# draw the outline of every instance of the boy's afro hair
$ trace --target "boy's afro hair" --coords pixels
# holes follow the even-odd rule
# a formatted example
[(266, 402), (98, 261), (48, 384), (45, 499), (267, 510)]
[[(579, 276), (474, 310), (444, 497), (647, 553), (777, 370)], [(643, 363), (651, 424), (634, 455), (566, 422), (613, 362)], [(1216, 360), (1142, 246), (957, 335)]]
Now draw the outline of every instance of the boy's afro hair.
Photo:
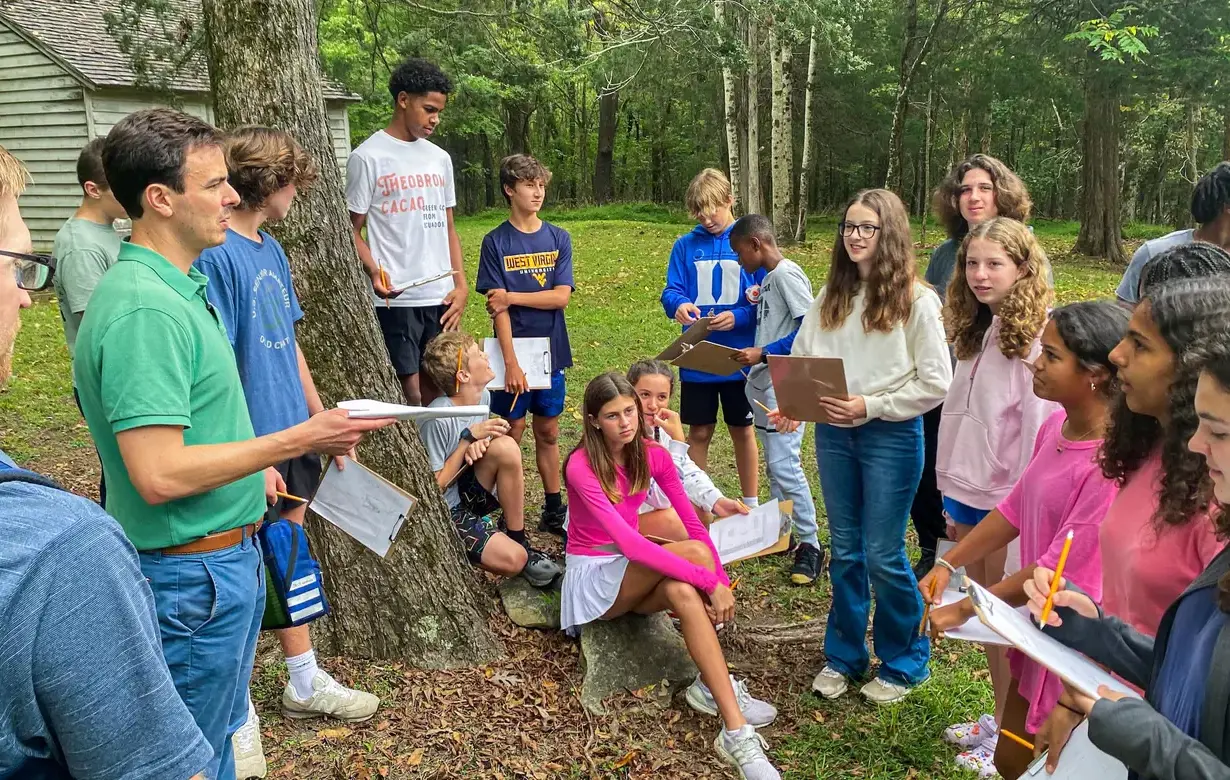
[(396, 68), (390, 76), (389, 89), (394, 102), (403, 91), (409, 95), (421, 95), (433, 92), (448, 94), (452, 91), (452, 82), (436, 64), (421, 58), (409, 58)]

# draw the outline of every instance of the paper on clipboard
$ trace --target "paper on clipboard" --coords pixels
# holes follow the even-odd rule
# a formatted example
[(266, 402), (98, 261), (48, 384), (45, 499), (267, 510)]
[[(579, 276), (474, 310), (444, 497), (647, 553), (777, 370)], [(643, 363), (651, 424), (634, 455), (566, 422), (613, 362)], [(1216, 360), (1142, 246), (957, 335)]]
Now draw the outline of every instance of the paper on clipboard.
[(382, 557), (386, 555), (398, 532), (416, 504), (418, 500), (371, 470), (347, 457), (344, 469), (339, 470), (332, 458), (319, 487), (310, 504), (312, 510)]
[(724, 565), (752, 556), (778, 543), (781, 536), (783, 520), (778, 501), (774, 499), (755, 508), (746, 515), (737, 514), (717, 520), (710, 525), (709, 534), (719, 554), (720, 562)]
[(458, 272), (452, 270), (448, 270), (434, 275), (413, 280), (409, 282), (399, 285), (393, 285), (390, 289), (391, 297), (396, 297), (396, 295), (412, 288), (422, 286), (452, 276)]
[(1089, 737), (1089, 722), (1086, 718), (1072, 733), (1061, 754), (1054, 773), (1048, 774), (1045, 767), (1047, 756), (1045, 752), (1029, 766), (1022, 778), (1043, 778), (1049, 780), (1125, 780), (1128, 776), (1128, 769), (1121, 761), (1101, 751), (1093, 745)]
[(848, 395), (843, 363), (840, 358), (796, 356), (779, 356), (769, 355), (768, 360), (770, 376), (780, 412), (786, 417), (795, 421), (825, 423), (831, 421), (818, 402), (821, 397), (833, 396), (845, 399)]
[(701, 317), (691, 325), (668, 347), (655, 358), (668, 362), (674, 361), (688, 348), (697, 344), (705, 339), (709, 332), (713, 317)]
[(685, 348), (683, 352), (670, 363), (677, 367), (722, 376), (731, 374), (744, 368), (735, 358), (739, 350), (707, 341), (702, 341), (694, 346)]
[[(518, 362), (527, 379), (529, 389), (537, 390), (551, 388), (551, 354), (550, 339), (545, 337), (534, 338), (513, 338), (514, 352)], [(493, 390), (502, 390), (506, 388), (505, 365), (503, 354), (497, 339), (488, 337), (484, 342), (484, 351), (487, 355), (495, 377), (488, 383), (487, 388)]]
[(366, 419), (392, 417), (402, 420), (412, 420), (416, 422), (434, 418), (455, 417), (486, 416), (489, 412), (489, 407), (485, 405), (478, 405), (443, 407), (433, 407), (411, 406), (383, 402), (369, 399), (357, 399), (337, 403), (339, 408), (347, 410), (352, 418)]
[[(975, 616), (961, 626), (944, 632), (944, 638), (1000, 646), (1011, 646), (1009, 642), (981, 622), (979, 618)], [(941, 595), (941, 607), (957, 603), (967, 597), (964, 592), (954, 589), (947, 589)], [(933, 605), (932, 610), (937, 609)]]
[(966, 576), (965, 586), (980, 620), (986, 625), (1030, 658), (1053, 672), (1070, 685), (1086, 695), (1096, 699), (1100, 698), (1096, 690), (1102, 685), (1133, 698), (1141, 698), (1135, 691), (1080, 653), (1062, 644), (1042, 631), (1028, 615), (1023, 615)]

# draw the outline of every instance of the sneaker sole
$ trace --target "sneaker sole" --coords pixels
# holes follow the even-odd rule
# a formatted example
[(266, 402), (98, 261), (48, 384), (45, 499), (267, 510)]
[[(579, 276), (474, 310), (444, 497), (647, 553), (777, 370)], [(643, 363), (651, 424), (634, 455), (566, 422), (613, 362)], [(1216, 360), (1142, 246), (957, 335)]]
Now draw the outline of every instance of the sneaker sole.
[(265, 778), (267, 774), (267, 762), (263, 759), (246, 759), (245, 761), (235, 763), (237, 780), (249, 780), (252, 778)]
[(842, 696), (849, 691), (849, 685), (848, 683), (839, 691), (832, 693), (828, 693), (819, 689), (813, 682), (812, 691), (823, 698), (829, 700), (834, 700)]
[(307, 720), (319, 718), (328, 718), (342, 722), (349, 723), (359, 723), (367, 721), (373, 718), (375, 713), (364, 716), (348, 717), (341, 715), (313, 712), (302, 712), (294, 711), (282, 708), (281, 713), (284, 717), (296, 720)]

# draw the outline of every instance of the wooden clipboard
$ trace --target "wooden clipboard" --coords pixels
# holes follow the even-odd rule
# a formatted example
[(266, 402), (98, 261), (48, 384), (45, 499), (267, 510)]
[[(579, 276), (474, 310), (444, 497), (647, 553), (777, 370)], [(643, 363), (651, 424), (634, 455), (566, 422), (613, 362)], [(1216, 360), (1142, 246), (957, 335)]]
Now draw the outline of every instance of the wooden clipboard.
[(738, 350), (708, 341), (702, 341), (694, 346), (685, 349), (678, 357), (671, 361), (674, 366), (720, 376), (726, 376), (742, 370), (744, 366), (735, 359), (739, 352)]
[(819, 404), (820, 397), (835, 397), (847, 399), (848, 395), (843, 361), (839, 358), (770, 355), (768, 361), (770, 376), (780, 412), (789, 419), (808, 422), (828, 423), (831, 419)]
[(702, 317), (690, 326), (668, 347), (658, 355), (656, 359), (668, 362), (672, 362), (687, 350), (704, 340), (710, 332), (711, 317)]

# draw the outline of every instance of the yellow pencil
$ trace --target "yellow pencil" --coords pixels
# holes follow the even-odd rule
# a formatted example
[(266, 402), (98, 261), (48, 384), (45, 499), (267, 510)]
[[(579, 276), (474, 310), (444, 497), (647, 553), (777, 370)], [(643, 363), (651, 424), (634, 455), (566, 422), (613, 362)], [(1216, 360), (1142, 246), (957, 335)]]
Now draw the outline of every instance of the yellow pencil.
[(1039, 627), (1045, 627), (1052, 608), (1054, 597), (1058, 590), (1058, 586), (1072, 545), (1074, 534), (1074, 530), (1068, 530), (1052, 581), (1047, 599), (1040, 617)]
[(303, 503), (308, 503), (307, 499), (283, 492), (277, 491), (275, 493), (278, 497)]
[(920, 623), (919, 630), (920, 635), (924, 630), (929, 617), (929, 613), (935, 596), (936, 580), (932, 580), (931, 586), (929, 590), (928, 598), (925, 604), (922, 619)]
[(767, 413), (773, 412), (766, 406), (757, 399), (753, 399), (753, 402)]
[(1011, 732), (1000, 728), (999, 734), (1006, 737), (1031, 751), (1034, 751), (1034, 745), (1021, 737)]
[(458, 353), (457, 360), (455, 390), (455, 395), (459, 393), (461, 381), (459, 375), (459, 374), (462, 369), (462, 365), (464, 353), (464, 348), (459, 348)]
[(510, 409), (510, 414), (515, 408), (518, 400), (521, 393), (519, 390), (514, 395)]
[(389, 297), (387, 293), (388, 292), (389, 282), (388, 277), (381, 264), (378, 260), (378, 270), (380, 277), (381, 284), (386, 287), (386, 291), (385, 302), (386, 308), (390, 307)]

